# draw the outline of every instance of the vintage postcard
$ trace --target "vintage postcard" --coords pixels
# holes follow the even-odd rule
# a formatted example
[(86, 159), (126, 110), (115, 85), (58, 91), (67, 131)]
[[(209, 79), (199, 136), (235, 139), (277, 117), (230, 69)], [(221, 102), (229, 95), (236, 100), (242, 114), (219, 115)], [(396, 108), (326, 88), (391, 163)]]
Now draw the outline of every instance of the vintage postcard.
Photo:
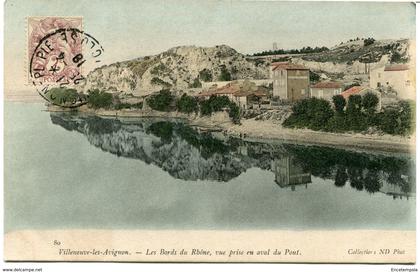
[(379, 263), (412, 264), (416, 262), (416, 204), (415, 111), (416, 105), (415, 4), (410, 2), (195, 1), (191, 0), (123, 1), (41, 0), (7, 0), (5, 4), (4, 49), (4, 152), (4, 261), (206, 262), (341, 263)]

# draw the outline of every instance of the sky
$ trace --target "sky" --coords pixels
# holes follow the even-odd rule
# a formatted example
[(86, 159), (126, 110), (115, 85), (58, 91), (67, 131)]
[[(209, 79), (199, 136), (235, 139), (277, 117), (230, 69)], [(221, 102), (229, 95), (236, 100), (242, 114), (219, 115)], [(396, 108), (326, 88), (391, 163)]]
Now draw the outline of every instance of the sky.
[(5, 91), (22, 90), (30, 88), (24, 85), (26, 77), (25, 61), (26, 39), (26, 16), (83, 16), (84, 31), (96, 38), (105, 49), (102, 65), (159, 53), (175, 46), (184, 45), (210, 46), (226, 44), (245, 54), (271, 49), (275, 41), (279, 48), (291, 49), (306, 46), (325, 46), (330, 47), (356, 37), (373, 37), (377, 39), (389, 39), (408, 38), (415, 39), (415, 5), (408, 2), (303, 2), (267, 1), (159, 0), (88, 0), (7, 0), (5, 4), (5, 30), (4, 34), (5, 52)]

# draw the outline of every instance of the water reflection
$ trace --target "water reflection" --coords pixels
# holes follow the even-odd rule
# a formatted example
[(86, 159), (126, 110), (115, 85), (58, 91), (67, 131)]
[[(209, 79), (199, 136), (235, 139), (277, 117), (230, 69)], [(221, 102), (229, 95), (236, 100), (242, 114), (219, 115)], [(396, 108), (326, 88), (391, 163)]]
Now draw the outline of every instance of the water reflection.
[(414, 196), (415, 190), (414, 160), (407, 156), (389, 156), (346, 151), (332, 148), (313, 146), (302, 146), (286, 144), (276, 144), (249, 142), (227, 137), (221, 133), (204, 133), (179, 121), (171, 122), (153, 119), (126, 119), (120, 120), (88, 116), (83, 116), (67, 113), (50, 113), (52, 123), (60, 126), (70, 131), (76, 131), (85, 135), (90, 143), (104, 151), (123, 157), (138, 159), (148, 164), (156, 165), (177, 179), (194, 181), (199, 180), (227, 182), (249, 169), (255, 167), (274, 173), (274, 182), (282, 189), (298, 190), (307, 188), (315, 177), (333, 181), (335, 186), (342, 187), (347, 184), (356, 190), (372, 193), (383, 193), (391, 196), (395, 199), (407, 199)]
[(273, 159), (272, 164), (271, 170), (275, 173), (275, 181), (281, 188), (290, 187), (293, 192), (296, 187), (302, 185), (306, 188), (309, 183), (311, 183), (311, 172), (305, 172), (299, 163), (291, 156), (286, 156), (280, 159)]

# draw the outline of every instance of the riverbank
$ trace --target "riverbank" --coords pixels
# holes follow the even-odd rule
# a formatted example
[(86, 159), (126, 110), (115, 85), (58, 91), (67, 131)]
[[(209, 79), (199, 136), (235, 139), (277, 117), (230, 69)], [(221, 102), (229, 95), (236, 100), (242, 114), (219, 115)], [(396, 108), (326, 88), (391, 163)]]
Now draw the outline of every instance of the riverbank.
[(312, 144), (358, 150), (368, 150), (388, 152), (412, 153), (415, 154), (415, 135), (407, 137), (388, 135), (380, 135), (374, 134), (370, 135), (366, 135), (359, 133), (332, 133), (319, 131), (315, 131), (307, 129), (293, 129), (285, 128), (278, 124), (272, 121), (258, 121), (251, 119), (247, 120), (243, 120), (241, 125), (233, 125), (229, 127), (223, 127), (227, 134), (237, 137), (240, 137), (249, 141), (262, 141), (260, 140), (276, 141), (280, 140), (286, 142), (296, 144)]
[[(190, 125), (201, 128), (205, 130), (216, 130), (224, 132), (227, 135), (249, 141), (280, 141), (295, 144), (319, 145), (356, 150), (367, 150), (387, 152), (411, 153), (415, 154), (415, 135), (408, 137), (389, 135), (350, 133), (332, 133), (320, 131), (315, 131), (307, 129), (291, 129), (282, 127), (279, 121), (271, 120), (242, 119), (240, 125), (233, 124), (228, 117), (227, 113), (221, 112), (216, 113), (209, 117), (203, 117), (196, 114), (187, 114), (179, 112), (163, 112), (151, 110), (126, 109), (120, 110), (93, 109), (86, 106), (81, 106), (75, 112), (98, 115), (98, 116), (122, 118), (175, 118), (187, 120)], [(49, 106), (47, 111), (71, 111), (54, 106)]]

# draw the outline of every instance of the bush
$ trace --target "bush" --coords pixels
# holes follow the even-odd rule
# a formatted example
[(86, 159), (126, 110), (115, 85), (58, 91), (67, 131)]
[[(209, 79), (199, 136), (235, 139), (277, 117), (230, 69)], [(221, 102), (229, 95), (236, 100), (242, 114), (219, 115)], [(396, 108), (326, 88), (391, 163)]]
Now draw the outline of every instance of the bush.
[(157, 94), (155, 94), (150, 97), (147, 101), (148, 105), (154, 110), (163, 111), (169, 111), (174, 98), (171, 94), (169, 90), (162, 90)]
[(230, 101), (228, 97), (226, 96), (219, 96), (213, 95), (207, 100), (205, 100), (201, 102), (201, 114), (205, 115), (209, 115), (213, 112), (221, 111), (224, 108), (229, 106), (230, 105)]
[(315, 130), (319, 130), (324, 129), (328, 121), (334, 114), (328, 101), (312, 97), (312, 98), (301, 100), (296, 102), (292, 108), (292, 114), (283, 124), (288, 127), (306, 127)]
[(369, 115), (373, 115), (379, 102), (379, 98), (374, 94), (372, 93), (366, 93), (362, 98), (362, 105), (365, 110)]
[(368, 121), (365, 115), (362, 114), (362, 97), (359, 95), (351, 95), (348, 100), (346, 111), (346, 122), (349, 130), (354, 131), (362, 131), (367, 129), (368, 127)]
[(310, 70), (310, 75), (309, 75), (311, 83), (312, 82), (318, 82), (320, 79), (320, 75), (317, 74), (311, 71)]
[(347, 114), (352, 115), (357, 115), (361, 113), (362, 105), (362, 97), (359, 95), (350, 95), (349, 99), (348, 100), (346, 111)]
[(103, 92), (105, 91), (100, 91), (97, 89), (96, 89), (92, 91), (88, 91), (88, 103), (91, 107), (96, 108), (109, 108), (112, 104), (112, 100), (113, 98), (111, 93)]
[(335, 132), (344, 132), (348, 130), (347, 121), (346, 116), (345, 116), (342, 114), (336, 114), (331, 118), (329, 119), (326, 125), (325, 129), (326, 131)]
[(240, 109), (238, 105), (233, 102), (231, 102), (229, 106), (229, 116), (233, 122), (233, 123), (238, 124), (240, 123)]
[(202, 86), (202, 85), (198, 77), (194, 79), (193, 83), (188, 86), (191, 88), (201, 88)]
[(180, 99), (178, 99), (176, 104), (177, 110), (181, 112), (188, 113), (196, 112), (198, 109), (198, 105), (197, 101), (195, 97), (189, 96), (185, 94), (183, 94)]
[(212, 74), (209, 69), (204, 69), (199, 72), (199, 77), (202, 81), (207, 82), (213, 81), (212, 80)]
[(375, 41), (376, 40), (372, 38), (368, 38), (364, 40), (364, 46), (368, 46), (374, 43)]
[(70, 103), (74, 104), (77, 100), (79, 96), (76, 89), (71, 89), (63, 88), (59, 87), (61, 88), (51, 88), (48, 93), (47, 96), (48, 99), (55, 104), (63, 105), (69, 103)]
[(229, 116), (234, 123), (240, 123), (240, 110), (238, 106), (233, 102), (231, 102), (227, 96), (218, 96), (212, 95), (209, 99), (205, 100), (200, 103), (200, 111), (202, 115), (210, 115), (214, 112), (220, 111), (225, 108), (229, 108)]
[(221, 69), (221, 73), (219, 77), (219, 80), (222, 81), (230, 81), (231, 79), (231, 75), (229, 71), (227, 70), (226, 66), (223, 65)]
[(156, 85), (160, 85), (168, 88), (172, 86), (170, 83), (166, 82), (161, 79), (157, 77), (153, 77), (151, 81), (152, 84)]
[(332, 98), (334, 104), (335, 110), (338, 113), (342, 114), (344, 113), (344, 109), (346, 105), (346, 101), (342, 95), (334, 95)]
[[(283, 122), (283, 126), (295, 128), (309, 128), (315, 130), (321, 130), (335, 132), (342, 132), (353, 131), (358, 132), (367, 130), (370, 127), (376, 127), (386, 133), (394, 135), (408, 135), (412, 133), (415, 127), (415, 104), (405, 101), (401, 101), (396, 105), (384, 109), (383, 112), (377, 113), (373, 110), (377, 104), (374, 94), (366, 96), (354, 95), (350, 96), (347, 107), (344, 113), (337, 110), (335, 115), (325, 100), (313, 98), (303, 100), (296, 102), (292, 108), (292, 114)], [(341, 102), (338, 109), (342, 108)]]
[(380, 129), (385, 132), (390, 134), (405, 135), (410, 134), (415, 126), (412, 121), (413, 119), (413, 113), (414, 111), (412, 106), (406, 101), (400, 101), (396, 107), (386, 108), (380, 115), (378, 119)]

